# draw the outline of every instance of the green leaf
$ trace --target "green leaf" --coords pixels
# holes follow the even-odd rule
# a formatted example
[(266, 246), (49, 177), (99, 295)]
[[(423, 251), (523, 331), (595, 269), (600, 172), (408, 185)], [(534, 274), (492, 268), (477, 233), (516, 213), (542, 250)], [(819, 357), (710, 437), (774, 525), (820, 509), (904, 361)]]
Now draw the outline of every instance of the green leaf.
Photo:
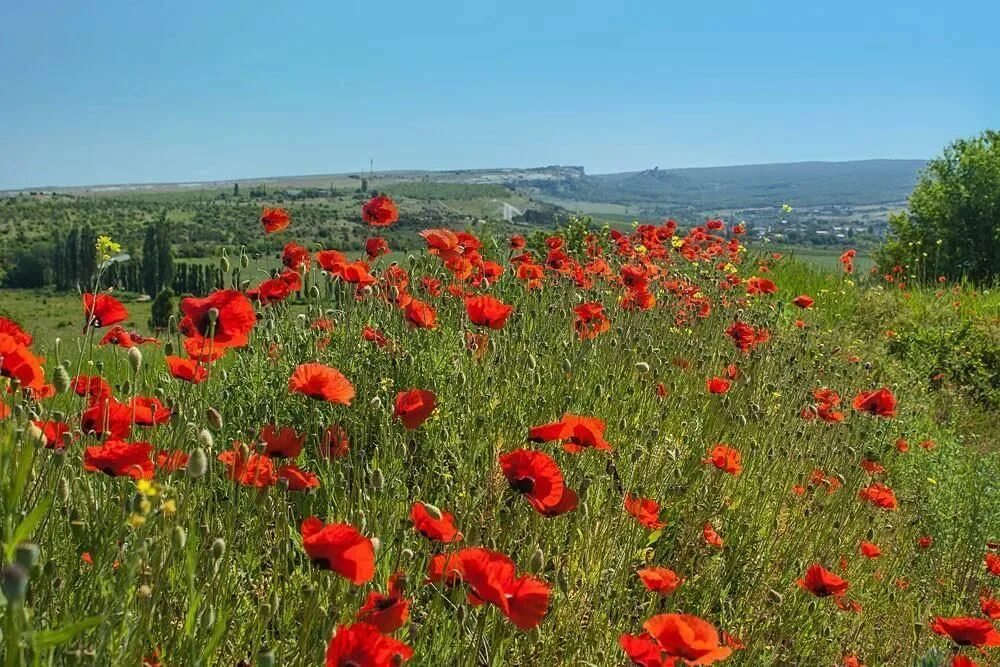
[(32, 532), (44, 517), (52, 503), (52, 496), (46, 496), (41, 500), (29, 514), (24, 517), (15, 529), (11, 538), (5, 547), (5, 559), (8, 563), (12, 557), (17, 545), (29, 538)]
[(655, 531), (650, 534), (647, 540), (646, 546), (649, 547), (653, 546), (662, 536), (664, 530), (660, 529)]
[(79, 634), (99, 625), (104, 621), (104, 616), (93, 616), (57, 629), (34, 632), (31, 638), (35, 650), (42, 650), (55, 647), (64, 644)]

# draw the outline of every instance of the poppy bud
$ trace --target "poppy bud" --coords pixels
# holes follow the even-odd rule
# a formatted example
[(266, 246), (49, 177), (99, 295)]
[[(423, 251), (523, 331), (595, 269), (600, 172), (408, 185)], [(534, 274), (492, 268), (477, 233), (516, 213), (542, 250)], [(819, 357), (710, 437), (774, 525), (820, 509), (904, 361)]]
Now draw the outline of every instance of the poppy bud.
[(381, 397), (377, 396), (371, 400), (371, 405), (374, 410), (382, 410), (382, 402)]
[(0, 588), (9, 605), (15, 605), (23, 601), (26, 592), (29, 579), (29, 573), (22, 565), (15, 563), (5, 567), (0, 572)]
[(424, 506), (428, 514), (436, 520), (441, 520), (442, 516), (441, 510), (436, 506), (429, 503), (424, 503)]
[(219, 310), (213, 307), (208, 310), (207, 315), (210, 324), (213, 325), (217, 322), (219, 315)]
[(598, 383), (595, 388), (595, 394), (597, 398), (601, 398), (603, 396), (604, 392), (604, 388), (602, 384)]
[(376, 469), (373, 474), (372, 485), (375, 491), (380, 491), (384, 488), (385, 484), (385, 480), (384, 475), (380, 469)]
[(15, 563), (19, 564), (30, 572), (37, 566), (40, 558), (40, 550), (37, 544), (26, 542), (22, 542), (15, 547), (14, 558)]
[(564, 358), (562, 364), (562, 368), (565, 373), (570, 373), (572, 370), (572, 363), (568, 358)]
[(186, 546), (187, 536), (186, 531), (183, 526), (178, 525), (174, 527), (172, 534), (172, 543), (174, 547), (179, 550), (183, 550)]
[(53, 380), (53, 385), (58, 393), (63, 393), (67, 391), (71, 384), (71, 379), (68, 372), (64, 366), (60, 364), (55, 370)]
[(256, 663), (256, 667), (272, 667), (276, 664), (275, 655), (271, 649), (266, 647), (261, 649), (257, 656)]
[(358, 514), (358, 518), (359, 528), (362, 533), (366, 526), (366, 514), (363, 510), (359, 510)]
[(65, 477), (59, 478), (58, 490), (59, 496), (63, 503), (64, 504), (68, 504), (71, 497), (69, 484)]
[(533, 354), (529, 354), (527, 358), (527, 365), (530, 370), (534, 370), (537, 366), (537, 360)]
[(411, 549), (407, 548), (404, 548), (401, 553), (401, 554), (403, 558), (408, 560), (413, 558), (414, 557), (414, 553)]
[(544, 554), (540, 548), (536, 548), (531, 557), (528, 566), (529, 570), (536, 573), (541, 571), (544, 564)]
[(163, 349), (164, 355), (169, 356), (173, 356), (174, 352), (174, 346), (172, 340), (168, 340), (163, 344)]
[(243, 269), (247, 269), (249, 266), (250, 260), (249, 256), (244, 253), (241, 253), (240, 260), (240, 267)]
[(223, 273), (229, 273), (231, 266), (231, 264), (227, 256), (223, 255), (220, 260), (220, 268)]
[(648, 373), (650, 370), (650, 365), (646, 362), (637, 362), (635, 365), (636, 370), (641, 373)]
[(783, 596), (777, 591), (772, 588), (768, 590), (766, 595), (769, 602), (776, 605), (781, 604), (783, 600)]
[(216, 538), (211, 545), (211, 552), (213, 560), (220, 560), (225, 555), (226, 547), (226, 541), (222, 538)]
[(214, 605), (209, 605), (202, 615), (201, 620), (203, 628), (207, 633), (212, 630), (215, 624), (216, 616)]
[(222, 429), (223, 425), (223, 420), (221, 414), (214, 408), (209, 408), (206, 413), (206, 416), (208, 423), (214, 430), (218, 431)]
[(556, 578), (558, 587), (564, 594), (568, 594), (569, 590), (569, 582), (564, 570), (560, 569), (557, 573)]
[(309, 293), (312, 299), (317, 300), (320, 298), (321, 294), (320, 290), (318, 286), (314, 284), (315, 285), (311, 285)]
[(381, 542), (380, 539), (376, 537), (373, 537), (369, 539), (371, 543), (374, 551), (378, 552), (381, 546)]
[(207, 457), (205, 451), (200, 448), (196, 448), (190, 455), (186, 468), (186, 474), (191, 479), (197, 479), (203, 476), (207, 471)]
[(130, 366), (134, 372), (138, 372), (142, 364), (142, 351), (137, 347), (129, 348), (128, 357), (128, 361)]

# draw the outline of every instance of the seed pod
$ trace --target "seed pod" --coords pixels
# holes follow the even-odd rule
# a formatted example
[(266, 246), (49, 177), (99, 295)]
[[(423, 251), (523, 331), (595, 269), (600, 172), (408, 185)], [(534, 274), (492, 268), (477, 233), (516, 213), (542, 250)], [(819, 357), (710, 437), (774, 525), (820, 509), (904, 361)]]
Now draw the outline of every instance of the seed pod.
[(178, 525), (174, 527), (171, 538), (173, 547), (179, 550), (184, 550), (186, 545), (187, 537), (186, 531), (183, 526)]
[(130, 366), (134, 372), (138, 372), (142, 364), (142, 351), (137, 347), (129, 348), (128, 357), (128, 361)]
[(15, 547), (14, 561), (22, 566), (30, 572), (37, 566), (40, 558), (40, 550), (37, 544), (26, 542), (22, 542)]
[(70, 387), (72, 382), (69, 374), (65, 367), (60, 364), (55, 370), (53, 380), (53, 385), (58, 393), (65, 393)]
[(535, 573), (540, 572), (544, 564), (544, 554), (540, 548), (536, 548), (529, 561), (528, 567), (530, 571)]
[(18, 563), (14, 563), (0, 570), (0, 589), (7, 601), (8, 605), (17, 605), (22, 602), (25, 596), (29, 579), (29, 573), (23, 566)]
[(214, 408), (209, 407), (206, 413), (206, 417), (209, 425), (216, 431), (222, 430), (223, 424), (223, 420), (221, 414)]
[(205, 475), (208, 463), (205, 451), (200, 448), (193, 450), (189, 458), (186, 468), (186, 474), (191, 479), (197, 479)]

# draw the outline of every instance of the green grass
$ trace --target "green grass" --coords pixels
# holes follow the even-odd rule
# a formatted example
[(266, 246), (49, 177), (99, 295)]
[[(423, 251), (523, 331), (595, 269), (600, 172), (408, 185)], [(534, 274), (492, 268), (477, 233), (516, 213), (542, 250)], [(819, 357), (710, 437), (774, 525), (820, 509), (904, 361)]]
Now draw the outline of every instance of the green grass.
[[(640, 632), (643, 620), (663, 612), (694, 613), (745, 642), (724, 665), (836, 665), (850, 652), (872, 665), (910, 665), (932, 650), (948, 651), (948, 642), (927, 629), (932, 616), (976, 615), (979, 590), (991, 583), (983, 567), (984, 543), (1000, 536), (1000, 458), (983, 409), (960, 386), (928, 382), (924, 372), (891, 350), (885, 327), (920, 326), (933, 311), (947, 327), (991, 317), (997, 298), (965, 289), (945, 299), (929, 290), (887, 289), (786, 258), (771, 264), (779, 294), (738, 301), (743, 291), (719, 292), (720, 274), (708, 263), (686, 264), (674, 253), (670, 273), (697, 283), (714, 304), (710, 317), (677, 324), (678, 298), (656, 286), (659, 304), (647, 313), (618, 309), (619, 286), (601, 283), (586, 292), (562, 281), (530, 293), (509, 271), (488, 291), (516, 309), (504, 329), (490, 332), (489, 352), (478, 362), (466, 349), (463, 332), (472, 329), (460, 301), (446, 296), (432, 300), (440, 321), (436, 330), (412, 330), (397, 310), (375, 295), (359, 300), (341, 285), (325, 286), (305, 303), (265, 308), (249, 345), (215, 365), (210, 381), (192, 388), (168, 377), (158, 348), (144, 346), (142, 367), (133, 373), (124, 350), (92, 347), (79, 336), (80, 308), (77, 298), (0, 291), (0, 307), (37, 335), (39, 352), (59, 335), (70, 372), (100, 370), (121, 397), (160, 394), (177, 412), (170, 424), (134, 434), (161, 449), (206, 450), (210, 464), (205, 477), (158, 473), (150, 508), (141, 508), (132, 481), (83, 471), (81, 457), (88, 438), (58, 455), (38, 447), (24, 429), (28, 415), (75, 420), (84, 402), (70, 392), (35, 404), (9, 396), (16, 413), (0, 425), (0, 493), (4, 542), (13, 547), (14, 528), (32, 508), (51, 501), (42, 521), (17, 535), (41, 549), (24, 607), (2, 610), (7, 654), (25, 662), (70, 663), (82, 651), (99, 664), (134, 664), (157, 649), (165, 664), (234, 664), (267, 649), (283, 664), (319, 664), (336, 625), (350, 623), (368, 591), (383, 590), (392, 571), (406, 572), (412, 619), (396, 636), (413, 647), (418, 665), (623, 665), (619, 634)], [(471, 607), (463, 589), (422, 584), (434, 546), (413, 530), (406, 516), (417, 499), (453, 513), (468, 545), (498, 550), (551, 586), (551, 608), (536, 630), (520, 631), (493, 606)], [(298, 465), (317, 474), (322, 486), (310, 494), (235, 486), (215, 457), (235, 441), (254, 443), (262, 424), (292, 425), (308, 437)], [(379, 542), (374, 582), (360, 587), (308, 563), (298, 529), (308, 515), (351, 524)], [(510, 489), (497, 468), (497, 455), (518, 448), (541, 450), (556, 458), (569, 486), (580, 491), (580, 507), (564, 516), (544, 519)], [(573, 454), (527, 440), (528, 427), (556, 420), (566, 412), (602, 418), (614, 451)], [(287, 382), (297, 363), (317, 361), (342, 370), (358, 392), (351, 406), (322, 404), (288, 393)], [(812, 562), (844, 575), (862, 614), (839, 611), (831, 598), (814, 598), (794, 585)], [(419, 429), (407, 431), (391, 414), (397, 392), (414, 387), (435, 391), (438, 407)], [(864, 458), (881, 461), (901, 506), (893, 513), (860, 503), (857, 491), (872, 479), (859, 465)], [(573, 305), (595, 299), (606, 303), (612, 329), (590, 342), (573, 336)], [(822, 385), (841, 392), (847, 417), (842, 425), (802, 420), (799, 414)], [(898, 416), (885, 420), (851, 410), (849, 403), (858, 391), (890, 386), (899, 400)], [(664, 506), (664, 530), (647, 531), (621, 509), (625, 491), (655, 499)], [(643, 589), (635, 570), (651, 564), (670, 567), (686, 581), (665, 599)], [(736, 316), (771, 333), (771, 340), (744, 356), (724, 333)], [(708, 449), (721, 441), (742, 451), (744, 471), (734, 478), (702, 463)], [(332, 462), (319, 455), (318, 436), (331, 423), (347, 430), (351, 454)], [(736, 363), (741, 376), (723, 397), (707, 394), (705, 380)], [(403, 262), (415, 284), (423, 274), (450, 280), (435, 257)], [(364, 325), (377, 326), (398, 344), (385, 352), (360, 339)], [(872, 562), (856, 554), (861, 539), (879, 542), (886, 555)], [(301, 324), (323, 314), (338, 321), (333, 333), (320, 333)], [(816, 469), (843, 484), (835, 493), (807, 482)], [(706, 521), (726, 540), (722, 550), (707, 546), (701, 536)], [(812, 310), (797, 310), (789, 300), (804, 292), (817, 299)], [(128, 302), (134, 324), (145, 331), (146, 310)], [(901, 436), (913, 445), (906, 455), (893, 446)], [(916, 547), (923, 534), (935, 537), (930, 550)], [(740, 273), (763, 275), (749, 259)], [(42, 631), (68, 630), (41, 644)], [(197, 438), (201, 429), (211, 430), (213, 445)], [(177, 333), (162, 338), (180, 350)]]

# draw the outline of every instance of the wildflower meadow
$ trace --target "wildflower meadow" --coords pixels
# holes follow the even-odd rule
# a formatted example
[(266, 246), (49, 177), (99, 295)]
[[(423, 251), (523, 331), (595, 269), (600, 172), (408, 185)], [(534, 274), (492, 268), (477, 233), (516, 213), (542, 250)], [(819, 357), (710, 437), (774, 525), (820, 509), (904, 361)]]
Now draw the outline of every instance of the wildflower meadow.
[(369, 236), (363, 253), (297, 244), (295, 219), (283, 208), (264, 208), (258, 232), (283, 240), (282, 267), (259, 281), (254, 260), (236, 247), (219, 256), (224, 281), (206, 297), (184, 297), (164, 330), (125, 327), (136, 305), (100, 280), (117, 259), (114, 239), (97, 240), (97, 281), (71, 302), (80, 333), (52, 339), (28, 304), (0, 320), (0, 527), (4, 549), (1, 651), (5, 665), (504, 665), (963, 666), (1000, 664), (1000, 465), (993, 411), (942, 369), (893, 353), (924, 333), (995, 324), (1000, 304), (991, 290), (955, 283), (911, 285), (904, 271), (856, 271), (854, 251), (845, 251), (835, 271), (806, 265), (745, 240), (743, 227), (716, 219), (688, 229), (671, 221), (619, 231), (572, 222), (554, 233), (523, 237), (426, 228), (426, 250), (401, 256), (380, 235), (399, 218), (393, 199), (379, 194), (362, 206)]

